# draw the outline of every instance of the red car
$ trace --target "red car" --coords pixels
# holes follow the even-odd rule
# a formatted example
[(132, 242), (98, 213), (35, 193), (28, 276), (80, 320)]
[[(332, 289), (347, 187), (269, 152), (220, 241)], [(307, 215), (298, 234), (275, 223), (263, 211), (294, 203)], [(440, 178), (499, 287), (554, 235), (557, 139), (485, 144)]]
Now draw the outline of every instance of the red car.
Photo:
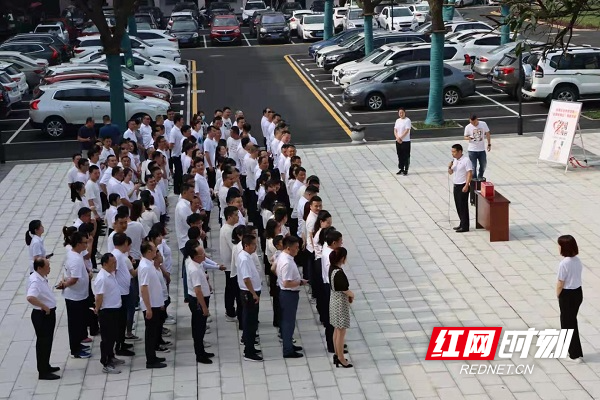
[(242, 36), (239, 22), (235, 15), (216, 15), (211, 24), (210, 38), (213, 45), (220, 43), (232, 43), (241, 44)]
[[(45, 85), (63, 81), (80, 80), (92, 80), (109, 81), (109, 75), (105, 73), (81, 72), (83, 73), (70, 73), (60, 74), (48, 77), (44, 77), (40, 82), (40, 85)], [(142, 96), (148, 96), (153, 97), (170, 102), (171, 98), (170, 92), (166, 90), (154, 87), (140, 86), (126, 82), (124, 82), (124, 88)]]

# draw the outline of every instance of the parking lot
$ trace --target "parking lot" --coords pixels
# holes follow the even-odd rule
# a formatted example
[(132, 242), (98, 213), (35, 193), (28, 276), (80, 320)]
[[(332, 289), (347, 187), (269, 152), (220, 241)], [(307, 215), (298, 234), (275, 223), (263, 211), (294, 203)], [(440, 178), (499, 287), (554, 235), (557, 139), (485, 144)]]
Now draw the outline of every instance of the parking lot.
[[(79, 150), (79, 146), (76, 140), (76, 128), (67, 131), (64, 138), (54, 139), (39, 129), (33, 128), (29, 122), (29, 102), (32, 94), (26, 94), (21, 102), (12, 106), (12, 111), (8, 118), (0, 121), (1, 138), (4, 149), (4, 153), (7, 161), (16, 160), (34, 160), (70, 157), (72, 153)], [(192, 102), (191, 96), (198, 92), (192, 87), (194, 80), (193, 78), (191, 84), (173, 88), (173, 95), (172, 108), (186, 116), (186, 120), (190, 120)], [(184, 61), (188, 66), (192, 76), (197, 73), (193, 70), (195, 63), (189, 61)], [(96, 121), (97, 125), (101, 123), (100, 119)]]
[[(225, 48), (246, 47), (250, 47), (259, 46), (258, 41), (258, 39), (252, 36), (248, 27), (244, 26), (241, 28), (242, 36), (242, 40), (241, 44), (228, 43), (212, 45), (210, 39), (210, 31), (207, 29), (202, 30), (200, 33), (201, 42), (200, 46), (196, 47), (197, 49), (212, 48)], [(260, 46), (289, 45), (300, 44), (304, 42), (299, 38), (293, 35), (289, 43), (276, 42), (261, 44)]]
[[(393, 139), (392, 128), (397, 116), (397, 108), (392, 108), (380, 111), (370, 111), (366, 109), (354, 109), (342, 104), (342, 89), (331, 81), (331, 73), (319, 68), (307, 52), (303, 54), (292, 54), (287, 57), (288, 62), (314, 89), (313, 93), (326, 102), (337, 115), (349, 128), (357, 125), (365, 127), (365, 137), (368, 141), (379, 140)], [(494, 134), (508, 134), (517, 132), (518, 112), (518, 101), (503, 93), (496, 91), (484, 77), (476, 77), (476, 95), (465, 98), (458, 105), (451, 107), (444, 107), (444, 118), (458, 123), (462, 127), (452, 128), (415, 130), (414, 137), (447, 137), (460, 135), (471, 114), (477, 114), (480, 119), (488, 121), (490, 128)], [(541, 101), (531, 100), (522, 102), (523, 129), (525, 133), (543, 132), (549, 107)], [(427, 114), (427, 103), (415, 104), (408, 103), (403, 105), (407, 110), (408, 117), (413, 121), (424, 121)], [(580, 121), (581, 129), (600, 128), (600, 121), (590, 119), (582, 115)], [(600, 99), (584, 101), (584, 110), (592, 106), (596, 108), (600, 105)]]

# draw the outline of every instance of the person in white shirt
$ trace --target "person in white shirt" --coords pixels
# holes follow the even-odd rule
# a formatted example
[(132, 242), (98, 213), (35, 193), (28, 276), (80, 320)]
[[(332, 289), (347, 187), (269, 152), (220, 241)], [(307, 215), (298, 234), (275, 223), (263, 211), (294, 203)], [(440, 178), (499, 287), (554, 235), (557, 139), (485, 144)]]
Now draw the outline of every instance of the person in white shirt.
[(42, 224), (41, 220), (33, 220), (29, 222), (28, 230), (25, 235), (25, 242), (28, 247), (30, 259), (30, 263), (29, 272), (30, 274), (34, 272), (34, 266), (33, 266), (35, 258), (50, 258), (54, 254), (49, 254), (47, 255), (45, 247), (43, 238), (41, 237), (45, 230)]
[(151, 242), (144, 242), (141, 247), (142, 258), (137, 270), (140, 296), (140, 307), (144, 314), (145, 330), (145, 344), (146, 368), (165, 368), (164, 358), (158, 358), (156, 355), (156, 349), (161, 338), (161, 310), (165, 305), (163, 291), (158, 272), (154, 265), (157, 254), (156, 246)]
[(229, 191), (234, 185), (237, 180), (238, 174), (234, 169), (228, 168), (223, 172), (222, 177), (222, 186), (219, 188), (218, 195), (220, 211), (220, 215), (219, 216), (222, 221), (223, 218), (223, 212), (227, 204), (227, 198)]
[(213, 126), (219, 130), (219, 134), (218, 138), (222, 140), (227, 140), (230, 134), (230, 130), (224, 126), (222, 117), (221, 116), (217, 116), (213, 118), (212, 126)]
[(283, 134), (283, 133), (282, 129), (276, 129), (274, 132), (274, 137), (270, 145), (272, 158), (273, 160), (273, 165), (276, 166), (278, 165), (278, 161), (280, 156), (281, 148), (281, 138)]
[[(67, 173), (67, 181), (69, 189), (70, 189), (72, 184), (77, 181), (76, 180), (78, 171), (79, 173), (78, 163), (82, 156), (80, 153), (75, 153), (72, 157), (73, 165), (69, 170)], [(72, 197), (72, 201), (74, 201), (73, 195)]]
[(56, 322), (56, 301), (53, 293), (48, 281), (48, 276), (51, 270), (49, 260), (43, 257), (36, 257), (33, 261), (33, 271), (29, 276), (27, 290), (27, 300), (33, 307), (31, 318), (36, 335), (36, 357), (38, 374), (39, 380), (55, 380), (60, 379), (60, 376), (53, 374), (61, 369), (57, 367), (50, 366), (50, 358)]
[(331, 292), (331, 288), (329, 276), (329, 272), (331, 264), (330, 257), (331, 253), (337, 249), (343, 247), (343, 238), (341, 233), (331, 226), (324, 232), (325, 240), (325, 245), (322, 250), (322, 256), (320, 261), (321, 265), (321, 273), (322, 289), (320, 293), (321, 296), (317, 303), (320, 308), (318, 308), (322, 323), (325, 327), (325, 334), (328, 351), (331, 353), (335, 353), (333, 333), (334, 335), (334, 328), (330, 323), (330, 313), (329, 308)]
[[(183, 184), (181, 192), (181, 196), (178, 201), (175, 208), (175, 232), (176, 234), (178, 247), (185, 258), (185, 245), (188, 240), (188, 232), (189, 226), (187, 223), (188, 216), (192, 214), (191, 203), (194, 197), (194, 186), (186, 184)], [(184, 296), (187, 296), (188, 291), (187, 284), (187, 280), (185, 266), (182, 262), (182, 276), (184, 287)]]
[(112, 175), (107, 184), (107, 193), (109, 196), (113, 193), (119, 194), (122, 204), (128, 207), (131, 207), (131, 203), (129, 199), (129, 195), (126, 188), (122, 183), (124, 176), (124, 171), (121, 167), (115, 166), (112, 170), (111, 175)]
[[(271, 121), (267, 128), (267, 143), (269, 144), (273, 141), (274, 137), (274, 133), (277, 126), (281, 121), (281, 117), (278, 113), (274, 113)], [(273, 150), (271, 147), (271, 151)]]
[(452, 154), (453, 160), (448, 166), (448, 174), (452, 175), (454, 187), (453, 191), (454, 195), (455, 204), (460, 221), (460, 223), (454, 230), (460, 233), (469, 231), (469, 202), (468, 204), (470, 184), (473, 175), (472, 164), (468, 158), (463, 156), (463, 147), (459, 144), (452, 145)]
[(248, 361), (262, 361), (255, 348), (255, 343), (258, 326), (259, 303), (262, 286), (262, 281), (251, 255), (256, 251), (257, 245), (256, 237), (252, 235), (244, 235), (242, 239), (242, 250), (237, 259), (237, 280), (240, 290), (240, 294), (242, 306), (243, 336), (243, 340), (245, 348), (244, 353), (244, 359)]
[(201, 200), (202, 206), (206, 214), (206, 217), (203, 224), (203, 230), (208, 231), (209, 224), (211, 212), (213, 207), (213, 202), (211, 196), (212, 194), (206, 177), (205, 164), (203, 160), (197, 160), (195, 164), (195, 174), (194, 178), (195, 186), (195, 192), (197, 197)]
[(233, 231), (239, 220), (238, 211), (237, 207), (231, 206), (227, 206), (224, 211), (224, 222), (219, 233), (219, 242), (221, 260), (225, 267), (226, 282), (224, 300), (226, 313), (225, 317), (228, 322), (232, 322), (236, 320), (236, 308), (234, 304), (238, 293), (237, 286), (234, 281), (235, 277), (231, 278), (231, 265), (233, 245), (232, 238)]
[(78, 161), (78, 170), (75, 178), (75, 182), (81, 182), (84, 184), (87, 182), (88, 178), (89, 160), (85, 158), (80, 158)]
[(182, 140), (184, 137), (181, 131), (184, 123), (182, 115), (176, 114), (174, 117), (174, 125), (169, 136), (169, 147), (171, 151), (171, 157), (174, 165), (173, 186), (173, 190), (174, 194), (179, 195), (180, 193), (183, 173), (181, 161), (182, 149)]
[(261, 119), (261, 126), (262, 140), (264, 143), (264, 147), (268, 150), (266, 151), (270, 151), (270, 143), (268, 140), (268, 136), (267, 129), (271, 122), (273, 114), (273, 112), (270, 108), (266, 107), (268, 108), (263, 109), (263, 115)]
[(113, 230), (106, 240), (107, 248), (107, 252), (111, 252), (115, 249), (114, 240), (114, 236), (120, 233), (125, 233), (127, 229), (128, 219), (129, 215), (127, 211), (123, 212), (124, 211), (119, 210), (114, 218), (113, 226)]
[(112, 138), (110, 137), (106, 137), (102, 139), (103, 146), (101, 150), (99, 161), (102, 164), (106, 164), (109, 155), (115, 156), (115, 153), (113, 148), (112, 147)]
[(174, 119), (175, 113), (173, 109), (169, 108), (167, 111), (167, 119), (163, 122), (165, 132), (165, 136), (167, 140), (167, 142), (169, 142), (170, 136), (171, 131), (174, 126)]
[(158, 211), (159, 217), (160, 222), (165, 222), (166, 218), (167, 210), (165, 199), (165, 196), (161, 189), (157, 184), (156, 176), (161, 173), (160, 169), (156, 168), (151, 175), (147, 176), (147, 184), (146, 188), (150, 193), (154, 200), (154, 205)]
[(394, 127), (394, 133), (396, 144), (396, 149), (398, 160), (398, 166), (399, 170), (396, 175), (407, 175), (410, 163), (411, 141), (410, 142), (411, 120), (406, 117), (406, 113), (404, 108), (399, 108), (398, 113), (399, 118), (396, 121)]
[(125, 343), (125, 339), (133, 337), (131, 326), (128, 326), (127, 320), (128, 312), (133, 304), (134, 309), (137, 302), (136, 291), (132, 291), (132, 277), (137, 276), (137, 273), (128, 257), (131, 248), (132, 240), (124, 233), (117, 233), (111, 237), (114, 249), (111, 252), (116, 260), (116, 272), (115, 274), (119, 289), (122, 304), (120, 308), (117, 322), (118, 328), (118, 332), (116, 340), (116, 354), (124, 356), (132, 356), (136, 354), (129, 349), (134, 346)]
[(110, 206), (106, 211), (105, 219), (105, 223), (108, 228), (107, 235), (110, 235), (114, 229), (113, 226), (117, 213), (117, 209), (120, 205), (120, 197), (117, 193), (113, 193), (113, 194), (109, 196), (109, 202)]
[(122, 372), (114, 367), (115, 365), (120, 364), (121, 360), (115, 358), (114, 349), (118, 336), (119, 318), (119, 314), (122, 304), (119, 285), (115, 275), (117, 264), (115, 256), (110, 253), (105, 253), (100, 260), (102, 267), (94, 280), (92, 284), (92, 289), (95, 296), (95, 312), (98, 316), (100, 326), (101, 342), (101, 353), (100, 362), (103, 366), (103, 373), (116, 374)]
[(64, 278), (55, 288), (62, 289), (66, 304), (70, 351), (72, 358), (91, 358), (91, 353), (87, 351), (88, 347), (84, 348), (81, 343), (87, 336), (87, 320), (89, 288), (89, 281), (90, 275), (86, 267), (82, 253), (87, 249), (88, 243), (87, 236), (75, 231), (69, 239), (69, 243), (72, 247), (67, 253), (64, 268)]
[(318, 298), (320, 288), (318, 285), (318, 280), (315, 278), (320, 277), (321, 272), (320, 267), (315, 261), (314, 236), (314, 226), (318, 218), (318, 214), (322, 209), (322, 199), (317, 195), (313, 195), (308, 202), (310, 211), (305, 221), (301, 238), (306, 251), (305, 254), (306, 258), (304, 267), (307, 271), (308, 278), (310, 282), (312, 290), (312, 297), (317, 300)]
[[(470, 123), (465, 127), (464, 134), (464, 138), (469, 142), (468, 151), (468, 155), (471, 162), (474, 177), (479, 180), (483, 180), (484, 174), (487, 164), (487, 159), (486, 150), (491, 152), (491, 133), (488, 126), (484, 121), (480, 121), (476, 115), (472, 115), (470, 118)], [(479, 161), (479, 172), (477, 172), (477, 164)], [(484, 141), (484, 140), (484, 136), (487, 141), (487, 148)]]
[(227, 107), (224, 107), (222, 111), (223, 111), (222, 117), (223, 125), (226, 129), (230, 130), (232, 128), (233, 124), (231, 117), (232, 113), (231, 108), (226, 106)]
[(294, 259), (299, 251), (299, 239), (294, 236), (288, 236), (283, 239), (283, 251), (279, 256), (277, 260), (276, 274), (280, 290), (279, 295), (281, 310), (281, 320), (280, 325), (283, 344), (283, 358), (299, 358), (304, 356), (299, 352), (303, 347), (293, 345), (293, 335), (295, 328), (300, 286), (306, 285), (307, 281), (302, 278)]
[(85, 190), (87, 201), (89, 205), (89, 208), (93, 210), (94, 215), (96, 219), (104, 219), (104, 213), (102, 210), (102, 203), (100, 195), (101, 191), (99, 184), (100, 174), (100, 170), (98, 166), (92, 165), (89, 169), (89, 180), (85, 184)]
[(227, 140), (227, 146), (229, 158), (234, 159), (237, 168), (239, 169), (241, 162), (238, 154), (241, 144), (239, 129), (236, 125), (230, 129), (230, 134)]
[(203, 144), (205, 165), (207, 172), (207, 178), (210, 189), (214, 188), (216, 181), (216, 152), (219, 140), (215, 139), (218, 131), (216, 127), (209, 126), (208, 130), (207, 137)]
[(137, 135), (138, 127), (136, 121), (132, 119), (128, 121), (127, 126), (128, 124), (128, 129), (124, 132), (123, 137), (123, 139), (129, 140), (135, 142), (137, 142)]
[(142, 122), (140, 126), (139, 130), (142, 136), (143, 149), (148, 149), (153, 146), (152, 131), (152, 127), (150, 126), (151, 120), (150, 115), (144, 115), (142, 118)]
[(107, 186), (109, 181), (112, 176), (112, 169), (118, 165), (118, 159), (113, 155), (109, 155), (106, 162), (106, 167), (102, 173), (99, 184), (102, 191), (107, 196), (109, 195)]

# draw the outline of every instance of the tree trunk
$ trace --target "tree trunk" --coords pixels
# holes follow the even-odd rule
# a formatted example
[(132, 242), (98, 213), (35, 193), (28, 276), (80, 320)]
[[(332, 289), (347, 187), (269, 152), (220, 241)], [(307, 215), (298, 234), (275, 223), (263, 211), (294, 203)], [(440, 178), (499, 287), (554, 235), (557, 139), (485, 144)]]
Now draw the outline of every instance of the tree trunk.
[(333, 14), (333, 0), (326, 0), (325, 3), (324, 26), (324, 39), (327, 40), (332, 37), (334, 33)]
[(510, 42), (510, 27), (507, 22), (507, 17), (509, 16), (510, 12), (510, 6), (505, 4), (504, 3), (501, 7), (502, 20), (501, 33), (501, 44), (505, 44), (509, 42)]
[(109, 74), (110, 92), (111, 114), (111, 120), (121, 129), (122, 133), (126, 127), (126, 118), (125, 105), (121, 67), (121, 58), (119, 54), (107, 54), (106, 58)]
[(444, 42), (445, 32), (434, 32), (431, 34), (430, 77), (430, 86), (428, 108), (427, 115), (425, 123), (431, 125), (441, 125), (444, 123), (443, 112), (443, 62)]
[(365, 12), (364, 19), (364, 28), (365, 50), (365, 56), (369, 55), (374, 49), (373, 36), (373, 15)]
[(445, 5), (444, 3), (443, 10), (443, 21), (446, 22), (451, 22), (453, 19), (455, 6), (455, 0), (448, 0)]

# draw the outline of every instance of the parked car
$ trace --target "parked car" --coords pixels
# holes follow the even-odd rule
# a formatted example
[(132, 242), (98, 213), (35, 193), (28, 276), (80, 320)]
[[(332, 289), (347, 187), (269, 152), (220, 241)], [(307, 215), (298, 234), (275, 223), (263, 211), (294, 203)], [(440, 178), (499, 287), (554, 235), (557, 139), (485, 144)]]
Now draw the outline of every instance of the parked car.
[(250, 0), (241, 8), (242, 14), (242, 24), (248, 24), (250, 19), (254, 16), (255, 12), (260, 11), (266, 11), (267, 7), (263, 0)]
[(151, 13), (136, 13), (134, 17), (137, 25), (140, 29), (158, 29), (158, 24)]
[(212, 45), (226, 43), (241, 44), (242, 40), (242, 36), (239, 22), (235, 15), (219, 15), (215, 16), (211, 24), (210, 39)]
[[(178, 49), (174, 49), (173, 47), (164, 47), (150, 44), (134, 36), (130, 36), (131, 49), (147, 57), (165, 58), (180, 63), (181, 59), (181, 55)], [(87, 36), (76, 39), (74, 51), (77, 55), (85, 54), (85, 50), (96, 49), (103, 49), (100, 36)]]
[(169, 31), (177, 40), (180, 47), (195, 47), (199, 45), (202, 39), (199, 36), (199, 27), (196, 21), (192, 20), (175, 20), (171, 26)]
[(11, 106), (21, 101), (22, 99), (22, 95), (19, 90), (18, 83), (12, 80), (10, 76), (6, 72), (0, 71), (0, 85), (2, 85), (8, 94), (9, 101)]
[[(431, 43), (396, 43), (384, 46), (373, 52), (361, 62), (346, 63), (335, 68), (332, 76), (334, 83), (339, 84), (344, 88), (355, 82), (369, 78), (385, 68), (405, 62), (426, 61), (430, 61), (431, 47)], [(460, 45), (449, 43), (444, 44), (444, 64), (449, 65), (469, 74), (470, 71), (470, 61)], [(377, 55), (372, 57), (375, 52)]]
[(34, 59), (20, 53), (0, 51), (0, 61), (3, 62), (11, 63), (19, 70), (25, 74), (26, 80), (29, 90), (32, 90), (39, 82), (45, 67), (48, 66), (48, 61), (41, 59)]
[(174, 5), (172, 12), (181, 12), (186, 11), (191, 12), (194, 19), (198, 22), (200, 22), (200, 10), (199, 10), (197, 2), (193, 2), (187, 1), (189, 2), (182, 1)]
[(8, 74), (12, 81), (17, 83), (19, 92), (23, 95), (27, 93), (29, 88), (28, 87), (25, 73), (24, 73), (17, 69), (13, 63), (7, 62), (0, 62), (0, 71), (4, 72)]
[(304, 41), (317, 39), (319, 40), (323, 38), (324, 30), (324, 14), (306, 14), (301, 17), (299, 24), (298, 22), (297, 31), (298, 36)]
[(294, 11), (293, 11), (292, 15), (288, 20), (291, 34), (296, 34), (297, 36), (297, 30), (298, 24), (300, 21), (303, 15), (312, 14), (313, 14), (313, 12), (309, 10), (296, 10)]
[[(530, 98), (519, 89), (519, 80), (521, 80), (521, 88), (523, 88), (524, 82), (524, 74), (519, 68), (518, 56), (515, 51), (511, 51), (503, 56), (501, 60), (494, 66), (488, 78), (491, 82), (494, 89), (505, 93), (514, 98), (518, 98), (520, 94), (524, 100)], [(540, 54), (527, 51), (521, 54), (523, 69), (530, 72), (534, 70), (541, 56)]]
[(179, 20), (184, 21), (191, 21), (198, 22), (194, 17), (192, 12), (190, 11), (181, 11), (179, 12), (173, 12), (170, 17), (168, 23), (167, 28), (170, 28), (173, 24), (174, 22)]
[[(100, 121), (104, 115), (110, 115), (110, 88), (108, 84), (101, 82), (87, 83), (83, 86), (80, 82), (68, 83), (65, 82), (39, 87), (39, 92), (29, 104), (29, 115), (31, 125), (35, 128), (40, 128), (52, 138), (61, 138), (69, 125), (83, 125), (87, 117), (91, 116)], [(169, 106), (168, 102), (151, 97), (142, 97), (130, 91), (124, 90), (126, 119), (138, 118), (147, 114), (154, 120), (157, 115), (165, 115)]]
[[(349, 48), (358, 42), (364, 39), (364, 31), (360, 31), (357, 35), (350, 36), (347, 40), (340, 43), (323, 47), (314, 52), (314, 58), (318, 66), (319, 60), (323, 59), (328, 54), (340, 50)], [(374, 31), (374, 36), (376, 34)]]
[(148, 13), (152, 15), (157, 24), (159, 29), (165, 29), (166, 27), (166, 23), (162, 9), (160, 7), (146, 6), (140, 6), (138, 10), (141, 13)]
[[(489, 25), (482, 22), (473, 21), (457, 20), (456, 18), (451, 22), (445, 23), (446, 31), (448, 33), (470, 30), (484, 30), (491, 31), (494, 29)], [(424, 33), (431, 32), (431, 22), (429, 22), (424, 24), (417, 29), (417, 32)]]
[(69, 5), (65, 7), (61, 13), (61, 17), (69, 20), (73, 22), (76, 27), (81, 28), (88, 19), (84, 12), (78, 8), (73, 5)]
[(278, 11), (282, 12), (286, 18), (286, 19), (290, 19), (293, 15), (294, 10), (295, 11), (299, 11), (304, 9), (301, 3), (297, 2), (282, 2), (280, 6), (279, 7)]
[(52, 23), (45, 23), (37, 25), (33, 32), (34, 33), (47, 33), (52, 34), (57, 36), (66, 43), (69, 43), (70, 40), (69, 33), (63, 23), (59, 22)]
[(325, 10), (325, 1), (323, 0), (314, 0), (310, 7), (310, 10), (316, 13), (323, 13)]
[(164, 29), (140, 30), (138, 29), (136, 36), (145, 42), (150, 44), (154, 46), (165, 47), (170, 47), (178, 50), (179, 46), (178, 41), (176, 37), (168, 33)]
[[(124, 80), (123, 83), (124, 89), (128, 90), (141, 96), (146, 97), (146, 96), (155, 98), (166, 101), (170, 103), (171, 99), (170, 93), (165, 89), (160, 89), (153, 87), (146, 87), (132, 84)], [(84, 86), (98, 82), (106, 83), (109, 84), (108, 75), (105, 79), (93, 79), (87, 78), (77, 79), (63, 80), (59, 82), (69, 84), (78, 84)]]
[(334, 7), (333, 14), (334, 31), (337, 32), (343, 29), (343, 22), (344, 18), (348, 11), (348, 7)]
[(209, 5), (206, 11), (206, 17), (210, 22), (215, 15), (222, 15), (226, 10), (227, 14), (234, 14), (234, 11), (230, 3), (221, 1), (212, 1)]
[(6, 40), (4, 43), (27, 42), (32, 42), (51, 45), (55, 49), (58, 51), (62, 62), (67, 62), (73, 55), (72, 49), (69, 43), (64, 42), (59, 37), (52, 34), (38, 33), (40, 34), (30, 33), (23, 34), (18, 34)]
[(49, 65), (56, 65), (61, 63), (60, 52), (51, 45), (37, 42), (26, 42), (16, 41), (14, 42), (5, 42), (0, 45), (0, 52), (17, 52), (30, 57), (43, 59), (48, 62)]
[(379, 26), (389, 31), (401, 31), (416, 30), (418, 26), (418, 22), (412, 11), (407, 7), (401, 7), (397, 6), (395, 7), (386, 7), (382, 10), (377, 19)]
[(249, 34), (254, 37), (258, 37), (258, 32), (256, 29), (256, 25), (260, 19), (261, 15), (264, 13), (270, 12), (270, 10), (265, 10), (267, 11), (258, 11), (254, 13), (253, 17), (249, 20), (248, 24), (249, 28)]
[(485, 33), (475, 33), (467, 36), (455, 42), (462, 45), (465, 51), (470, 57), (474, 64), (476, 55), (481, 53), (495, 48), (501, 45), (501, 38), (500, 34), (489, 32)]
[(282, 12), (266, 12), (261, 14), (255, 27), (257, 34), (259, 44), (272, 41), (281, 41), (286, 43), (290, 41), (290, 28)]
[(472, 68), (474, 72), (485, 77), (486, 75), (491, 82), (491, 74), (494, 68), (504, 57), (504, 56), (513, 52), (520, 43), (523, 49), (539, 48), (545, 44), (541, 42), (530, 42), (516, 41), (514, 42), (509, 42), (482, 53), (476, 57)]
[(6, 119), (9, 115), (11, 111), (11, 104), (8, 91), (4, 88), (4, 86), (0, 84), (0, 119)]
[[(584, 46), (569, 46), (566, 50), (559, 48), (548, 51), (544, 57), (540, 57), (532, 72), (526, 71), (523, 93), (531, 97), (543, 100), (548, 103), (553, 99), (564, 101), (573, 101), (598, 96), (600, 92), (600, 80), (597, 76), (600, 72), (600, 48)], [(537, 50), (534, 54), (540, 54)]]
[[(369, 79), (357, 82), (347, 87), (342, 94), (343, 103), (352, 107), (363, 106), (372, 111), (377, 111), (394, 104), (406, 102), (428, 102), (430, 86), (430, 67), (429, 62), (409, 62), (390, 67), (380, 72)], [(474, 95), (476, 87), (473, 75), (466, 73), (448, 65), (444, 65), (444, 74), (442, 95), (444, 104), (448, 106), (456, 105), (465, 97)]]
[(463, 6), (471, 5), (475, 4), (475, 0), (458, 0), (455, 2), (455, 6), (458, 7), (465, 7)]
[(421, 2), (423, 3), (411, 4), (406, 6), (412, 11), (415, 18), (416, 18), (419, 25), (429, 21), (431, 19), (429, 14), (430, 10), (429, 4), (426, 2)]
[(349, 41), (354, 39), (364, 30), (361, 28), (356, 28), (343, 31), (335, 35), (331, 38), (327, 40), (322, 40), (315, 43), (309, 46), (308, 53), (310, 57), (314, 59), (315, 53), (319, 50), (331, 46), (337, 45), (342, 46)]
[[(344, 17), (342, 21), (342, 26), (344, 30), (347, 30), (357, 28), (364, 28), (364, 19), (363, 10), (359, 8), (355, 7), (351, 7), (348, 11)], [(374, 28), (378, 26), (375, 18), (373, 18), (373, 26)]]

